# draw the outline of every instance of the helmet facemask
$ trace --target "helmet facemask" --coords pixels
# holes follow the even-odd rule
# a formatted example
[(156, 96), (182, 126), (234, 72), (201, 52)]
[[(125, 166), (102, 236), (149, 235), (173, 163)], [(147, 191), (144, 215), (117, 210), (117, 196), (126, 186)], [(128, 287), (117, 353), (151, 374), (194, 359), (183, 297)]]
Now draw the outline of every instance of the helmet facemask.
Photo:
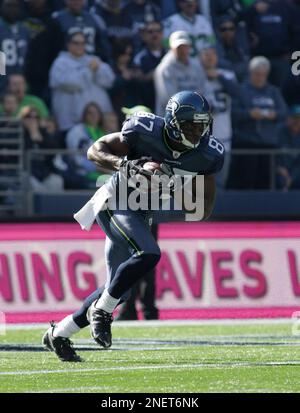
[(194, 114), (194, 120), (186, 120), (179, 122), (175, 116), (171, 121), (171, 125), (177, 129), (179, 133), (181, 138), (180, 140), (182, 144), (188, 148), (192, 149), (198, 147), (202, 138), (209, 132), (211, 123), (211, 119), (210, 115), (206, 114)]

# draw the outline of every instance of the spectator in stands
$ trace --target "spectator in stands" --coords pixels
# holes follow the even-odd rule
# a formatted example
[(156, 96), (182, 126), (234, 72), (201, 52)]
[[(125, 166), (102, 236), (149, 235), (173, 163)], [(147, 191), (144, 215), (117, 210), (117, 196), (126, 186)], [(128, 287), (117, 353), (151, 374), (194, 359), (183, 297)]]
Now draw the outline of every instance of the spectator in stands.
[(2, 106), (3, 110), (1, 114), (1, 117), (10, 118), (15, 118), (17, 114), (18, 110), (18, 101), (16, 96), (12, 93), (7, 93), (3, 96), (2, 103), (3, 101)]
[(270, 82), (281, 88), (289, 70), (292, 41), (292, 19), (289, 6), (286, 1), (278, 0), (266, 0), (255, 2), (244, 14), (248, 29), (253, 40), (251, 46), (251, 51), (253, 56), (260, 55), (267, 57), (270, 61), (271, 65)]
[(239, 95), (240, 87), (236, 79), (235, 72), (220, 68), (218, 62), (218, 56), (215, 48), (210, 47), (201, 51), (200, 56), (202, 67), (204, 71), (205, 81), (201, 90), (209, 102), (213, 115), (213, 133), (224, 145), (226, 153), (224, 164), (221, 172), (217, 175), (216, 180), (217, 183), (220, 188), (225, 188), (229, 171), (231, 146), (232, 144), (232, 135), (231, 112), (232, 102), (231, 97), (237, 98)]
[(138, 34), (140, 29), (144, 28), (146, 24), (156, 21), (157, 22), (161, 22), (161, 9), (150, 0), (132, 0), (125, 6), (123, 12), (124, 16), (128, 16), (132, 23), (132, 31), (134, 35)]
[[(24, 61), (27, 49), (29, 38), (29, 30), (20, 22), (21, 16), (21, 4), (19, 0), (4, 0), (1, 6), (0, 31), (0, 50), (6, 54), (6, 75), (9, 75), (15, 71), (22, 72), (24, 67)], [(3, 90), (6, 85), (8, 77), (6, 76), (0, 76), (0, 89)]]
[(162, 19), (165, 19), (178, 12), (177, 1), (178, 0), (170, 0), (166, 1), (161, 1), (161, 7)]
[(123, 8), (121, 4), (121, 0), (103, 0), (91, 8), (92, 15), (96, 16), (101, 22), (103, 29), (108, 37), (109, 41), (112, 45), (114, 49), (115, 42), (125, 41), (132, 38), (132, 24), (131, 17), (127, 15), (124, 15)]
[(106, 114), (103, 120), (103, 128), (105, 132), (105, 134), (108, 134), (118, 132), (120, 131), (120, 125), (118, 117), (116, 113), (115, 112), (111, 112)]
[(191, 41), (187, 32), (181, 31), (177, 31), (172, 33), (169, 40), (171, 50), (166, 54), (155, 70), (154, 77), (156, 96), (156, 114), (163, 116), (165, 112), (165, 107), (171, 95), (183, 90), (201, 90), (204, 83), (204, 76), (202, 75), (200, 63), (190, 57)]
[(96, 16), (84, 10), (85, 4), (85, 0), (66, 0), (66, 9), (53, 13), (52, 21), (48, 28), (47, 37), (47, 45), (51, 48), (54, 55), (52, 61), (60, 51), (67, 48), (68, 38), (70, 34), (76, 32), (80, 29), (86, 37), (86, 54), (97, 54), (105, 61), (110, 59), (111, 52), (109, 43), (106, 35), (105, 28), (100, 19)]
[(68, 167), (67, 171), (63, 173), (66, 186), (69, 189), (84, 189), (95, 188), (97, 179), (101, 174), (95, 164), (87, 159), (86, 154), (88, 149), (96, 140), (105, 135), (103, 124), (103, 115), (98, 104), (94, 102), (90, 102), (84, 109), (82, 117), (82, 122), (71, 128), (66, 137), (66, 145), (68, 149), (78, 150), (82, 150), (83, 154), (74, 154), (66, 157), (66, 160)]
[(215, 36), (212, 28), (208, 20), (202, 15), (197, 13), (197, 0), (179, 0), (179, 6), (180, 12), (171, 16), (164, 21), (164, 38), (167, 40), (171, 34), (176, 31), (186, 31), (190, 35), (191, 41), (191, 47), (190, 51), (192, 57), (196, 57), (202, 48), (215, 43)]
[(18, 101), (18, 112), (25, 106), (31, 106), (37, 109), (40, 117), (45, 119), (49, 117), (49, 112), (47, 107), (45, 103), (41, 99), (36, 96), (27, 94), (26, 92), (27, 86), (26, 82), (25, 77), (21, 74), (16, 73), (9, 76), (8, 87), (9, 92), (15, 95)]
[(239, 82), (244, 81), (247, 75), (247, 69), (249, 61), (249, 56), (241, 46), (238, 40), (236, 23), (232, 17), (228, 15), (224, 15), (219, 19), (217, 28), (219, 41), (217, 43), (217, 48), (219, 60), (219, 64), (222, 68), (230, 70), (234, 72)]
[(230, 15), (234, 20), (236, 22), (240, 21), (243, 17), (243, 13), (246, 9), (248, 7), (258, 0), (210, 0), (210, 9), (213, 23), (214, 27), (217, 27), (219, 18), (225, 15)]
[(300, 23), (299, 25), (300, 17), (300, 0), (289, 0), (289, 4), (291, 8), (291, 22), (292, 28), (291, 26), (292, 32), (292, 48), (291, 46), (292, 51), (295, 51), (300, 50)]
[(46, 29), (46, 27), (49, 22), (51, 15), (51, 11), (49, 3), (45, 0), (27, 0), (24, 5), (25, 11), (25, 15), (24, 24), (27, 28), (29, 30), (31, 39), (36, 37), (39, 34)]
[(145, 46), (134, 58), (134, 65), (140, 70), (139, 78), (141, 94), (141, 103), (149, 107), (154, 111), (155, 105), (155, 95), (154, 82), (153, 78), (155, 69), (161, 61), (166, 52), (163, 43), (163, 31), (161, 23), (155, 21), (147, 24), (143, 32), (143, 39)]
[[(30, 88), (31, 93), (45, 100), (48, 105), (50, 103), (48, 83), (48, 73), (51, 62), (51, 50), (46, 38), (47, 28), (51, 20), (51, 8), (49, 2), (46, 0), (29, 0), (24, 4), (25, 10), (25, 17), (24, 24), (28, 29), (30, 33), (30, 39), (25, 60), (24, 73)], [(55, 44), (55, 39), (51, 38), (51, 45)]]
[(218, 29), (219, 21), (225, 16), (230, 16), (235, 24), (236, 28), (236, 36), (237, 44), (243, 51), (246, 55), (250, 55), (249, 33), (248, 33), (244, 15), (247, 11), (249, 7), (257, 0), (210, 0), (211, 20), (216, 33), (218, 39), (219, 35)]
[[(178, 4), (177, 0), (170, 0), (166, 1), (161, 1), (160, 7), (161, 7), (162, 14), (162, 18), (164, 19), (178, 12)], [(205, 16), (211, 24), (212, 20), (210, 6), (211, 0), (197, 0), (199, 12)]]
[(295, 76), (292, 71), (293, 70), (290, 70), (283, 84), (282, 91), (282, 93), (288, 106), (296, 105), (300, 105), (300, 76)]
[(81, 32), (75, 32), (68, 37), (68, 52), (61, 52), (51, 67), (50, 76), (50, 86), (52, 90), (52, 105), (53, 111), (58, 123), (59, 129), (66, 132), (80, 120), (84, 109), (87, 104), (92, 101), (97, 102), (105, 114), (112, 111), (112, 106), (107, 91), (112, 85), (115, 79), (115, 75), (109, 65), (103, 62), (97, 56), (89, 55), (85, 52), (85, 35)]
[[(53, 161), (54, 155), (34, 154), (31, 160), (31, 172), (30, 181), (33, 191), (41, 192), (58, 191), (62, 191), (64, 187), (63, 178), (57, 174)], [(45, 128), (40, 124), (40, 115), (36, 108), (28, 106), (24, 106), (19, 115), (23, 125), (24, 131), (24, 142), (25, 150), (36, 149), (56, 149), (58, 145), (53, 136), (48, 134)]]
[(48, 3), (50, 3), (51, 9), (52, 12), (57, 11), (64, 9), (66, 4), (66, 0), (48, 0)]
[(134, 106), (138, 102), (140, 93), (139, 86), (137, 81), (139, 76), (138, 70), (134, 68), (132, 63), (133, 57), (133, 48), (132, 44), (129, 40), (128, 42), (123, 42), (116, 45), (114, 52), (114, 62), (115, 60), (114, 70), (116, 77), (114, 84), (110, 92), (111, 97), (113, 102), (114, 108), (117, 113), (120, 120), (121, 120), (121, 106)]
[(280, 148), (289, 150), (293, 153), (287, 153), (279, 157), (277, 171), (278, 175), (279, 187), (284, 190), (295, 189), (300, 189), (300, 114), (300, 105), (293, 105), (290, 109), (287, 121), (282, 127), (279, 132), (280, 140)]
[[(285, 120), (287, 111), (285, 103), (279, 90), (268, 83), (268, 78), (271, 68), (269, 60), (264, 57), (255, 57), (249, 62), (250, 77), (248, 81), (242, 85), (241, 90), (240, 97), (234, 101), (233, 118), (235, 121), (236, 147), (244, 149), (258, 149), (265, 150), (277, 148), (279, 144), (277, 129), (279, 124)], [(243, 155), (236, 159), (238, 163), (236, 175), (240, 178), (239, 187), (247, 189), (267, 189), (270, 185), (270, 157), (267, 155)]]

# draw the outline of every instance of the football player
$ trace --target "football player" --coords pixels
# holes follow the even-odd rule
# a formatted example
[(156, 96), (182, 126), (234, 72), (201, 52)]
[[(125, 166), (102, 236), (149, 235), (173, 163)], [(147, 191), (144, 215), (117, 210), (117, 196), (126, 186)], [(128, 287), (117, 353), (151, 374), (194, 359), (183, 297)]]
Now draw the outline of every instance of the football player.
[[(149, 113), (138, 112), (125, 121), (121, 132), (108, 135), (95, 142), (88, 151), (88, 158), (98, 166), (116, 172), (105, 185), (108, 194), (117, 188), (125, 171), (127, 179), (137, 173), (148, 176), (149, 172), (142, 167), (151, 159), (159, 164), (161, 169), (172, 177), (175, 171), (194, 177), (193, 196), (196, 192), (196, 175), (204, 175), (204, 219), (208, 218), (213, 209), (215, 194), (215, 181), (214, 174), (222, 169), (224, 158), (224, 146), (211, 134), (212, 118), (209, 106), (205, 97), (195, 92), (184, 91), (172, 96), (166, 108), (164, 119)], [(104, 348), (110, 347), (112, 342), (111, 332), (112, 314), (117, 305), (127, 299), (132, 286), (150, 270), (154, 268), (160, 259), (160, 248), (151, 233), (148, 219), (151, 211), (116, 208), (112, 210), (101, 196), (95, 195), (75, 217), (84, 229), (89, 229), (95, 219), (107, 235), (105, 249), (107, 269), (107, 280), (106, 285), (98, 289), (86, 299), (80, 309), (57, 324), (52, 324), (43, 337), (45, 347), (55, 352), (62, 361), (81, 361), (74, 349), (69, 337), (90, 324), (91, 334), (95, 341)], [(101, 187), (96, 193), (105, 193)], [(174, 197), (176, 191), (174, 186)]]

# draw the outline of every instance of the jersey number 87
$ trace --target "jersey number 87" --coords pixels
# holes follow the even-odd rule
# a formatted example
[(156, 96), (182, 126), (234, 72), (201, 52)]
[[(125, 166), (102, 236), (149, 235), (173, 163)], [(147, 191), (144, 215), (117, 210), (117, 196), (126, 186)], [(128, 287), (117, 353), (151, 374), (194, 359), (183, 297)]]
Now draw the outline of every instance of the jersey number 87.
[[(135, 119), (135, 125), (139, 125), (149, 132), (152, 132), (154, 127), (154, 123), (155, 115), (151, 113), (143, 112), (138, 112), (134, 115), (138, 118)], [(143, 121), (141, 121), (141, 118), (146, 118), (148, 119), (143, 119)]]

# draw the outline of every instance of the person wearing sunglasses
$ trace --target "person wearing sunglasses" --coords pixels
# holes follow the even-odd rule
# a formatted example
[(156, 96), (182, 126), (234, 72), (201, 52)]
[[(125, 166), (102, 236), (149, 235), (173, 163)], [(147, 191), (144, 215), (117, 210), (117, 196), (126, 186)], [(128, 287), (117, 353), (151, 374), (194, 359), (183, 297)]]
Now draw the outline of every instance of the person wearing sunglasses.
[(143, 49), (134, 57), (134, 66), (139, 69), (140, 74), (139, 81), (142, 89), (141, 96), (143, 105), (147, 106), (154, 110), (155, 104), (155, 95), (154, 82), (153, 78), (155, 69), (161, 61), (166, 52), (163, 43), (163, 31), (161, 23), (156, 21), (148, 23), (143, 31), (143, 41), (145, 45)]
[(247, 53), (244, 48), (242, 48), (238, 40), (238, 34), (237, 27), (232, 17), (228, 15), (223, 15), (219, 20), (217, 28), (218, 37), (219, 41), (217, 43), (217, 49), (219, 60), (219, 65), (223, 68), (234, 72), (238, 81), (242, 83), (245, 79), (247, 74), (247, 66), (249, 61), (249, 57)]
[[(57, 140), (55, 135), (48, 132), (47, 128), (44, 126), (39, 113), (35, 107), (30, 106), (26, 106), (21, 109), (18, 116), (23, 127), (24, 135), (24, 147), (25, 151), (31, 150), (56, 149), (60, 146)], [(30, 169), (31, 173), (29, 180), (31, 189), (36, 192), (52, 192), (62, 191), (64, 188), (64, 180), (57, 172), (54, 162), (54, 155), (46, 155), (39, 153), (35, 153), (30, 159)]]

